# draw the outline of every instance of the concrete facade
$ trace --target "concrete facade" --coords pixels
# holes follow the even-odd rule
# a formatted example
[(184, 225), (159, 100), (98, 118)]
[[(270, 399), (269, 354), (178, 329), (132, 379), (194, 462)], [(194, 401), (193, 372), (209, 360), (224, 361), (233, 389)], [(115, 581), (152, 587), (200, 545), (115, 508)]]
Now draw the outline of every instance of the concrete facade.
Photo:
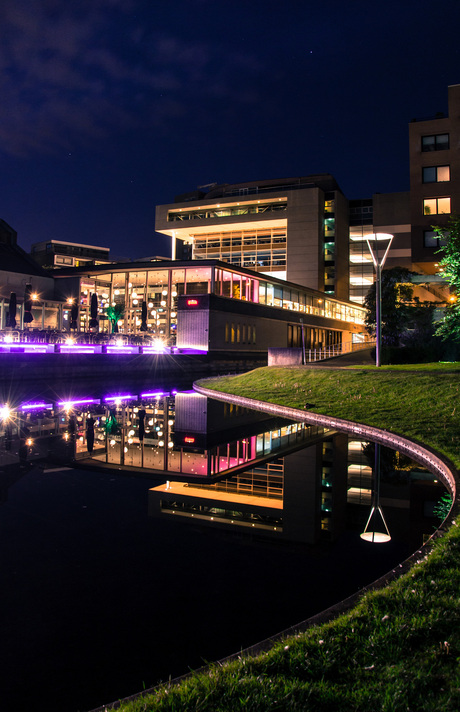
[(434, 226), (446, 226), (451, 214), (460, 214), (460, 84), (448, 86), (448, 116), (439, 115), (427, 120), (413, 120), (409, 125), (410, 179), (411, 243), (412, 261), (419, 272), (430, 274), (436, 273), (436, 264), (440, 258), (438, 252), (440, 244), (432, 232)]
[(176, 253), (175, 241), (191, 243), (193, 259), (217, 258), (301, 285), (332, 294), (340, 299), (348, 299), (348, 218), (347, 201), (333, 177), (328, 174), (317, 174), (306, 177), (259, 181), (211, 187), (206, 191), (180, 195), (173, 204), (156, 206), (156, 231), (171, 236), (173, 244), (173, 258)]

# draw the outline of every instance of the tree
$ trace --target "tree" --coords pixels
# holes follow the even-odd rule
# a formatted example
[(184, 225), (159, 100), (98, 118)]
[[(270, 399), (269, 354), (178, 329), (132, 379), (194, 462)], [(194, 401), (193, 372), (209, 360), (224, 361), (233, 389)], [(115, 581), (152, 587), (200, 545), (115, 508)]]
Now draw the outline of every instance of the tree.
[(435, 333), (444, 340), (451, 338), (455, 341), (460, 341), (460, 216), (452, 216), (449, 221), (446, 228), (438, 227), (434, 227), (434, 230), (445, 243), (439, 252), (444, 254), (439, 264), (442, 271), (449, 284), (451, 291), (451, 300), (445, 309), (443, 320), (440, 321)]
[[(410, 279), (413, 273), (408, 269), (401, 267), (395, 267), (382, 271), (381, 279), (382, 303), (381, 313), (382, 317), (382, 345), (389, 346), (398, 346), (402, 334), (406, 330), (413, 306), (413, 286)], [(365, 298), (364, 305), (367, 311), (365, 319), (366, 330), (371, 334), (376, 334), (376, 287), (374, 282)]]
[(106, 310), (106, 314), (111, 323), (112, 333), (118, 333), (118, 321), (124, 317), (125, 307), (123, 303), (118, 303), (113, 306), (108, 306)]

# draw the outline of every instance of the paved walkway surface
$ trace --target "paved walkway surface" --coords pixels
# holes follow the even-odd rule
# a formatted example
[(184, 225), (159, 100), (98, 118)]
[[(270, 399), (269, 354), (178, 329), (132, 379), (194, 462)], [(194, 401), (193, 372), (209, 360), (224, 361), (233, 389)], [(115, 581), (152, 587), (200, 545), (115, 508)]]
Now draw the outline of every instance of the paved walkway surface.
[(364, 365), (366, 366), (375, 365), (375, 359), (371, 357), (371, 352), (373, 347), (368, 349), (364, 349), (325, 360), (310, 363), (306, 364), (306, 367), (311, 368), (342, 368), (350, 366), (357, 366)]

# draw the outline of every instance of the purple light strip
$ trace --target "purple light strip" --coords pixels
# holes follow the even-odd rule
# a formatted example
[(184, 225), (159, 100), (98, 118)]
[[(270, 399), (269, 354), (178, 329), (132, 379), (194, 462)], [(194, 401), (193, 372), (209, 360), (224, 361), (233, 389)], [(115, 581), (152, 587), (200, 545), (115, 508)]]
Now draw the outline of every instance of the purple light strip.
[(59, 351), (62, 353), (68, 352), (69, 353), (94, 353), (98, 350), (96, 346), (88, 345), (89, 346), (82, 345), (60, 344), (59, 347)]
[(51, 409), (54, 407), (53, 404), (46, 403), (42, 402), (38, 402), (36, 403), (30, 403), (22, 404), (21, 406), (21, 410), (43, 409)]
[(2, 349), (24, 349), (25, 352), (34, 353), (43, 353), (47, 351), (47, 344), (37, 344), (19, 343), (17, 342), (13, 343), (9, 342), (5, 342), (1, 344)]
[(157, 391), (153, 392), (143, 393), (140, 394), (140, 398), (157, 397), (166, 396), (164, 395), (169, 395), (167, 392)]
[(103, 399), (106, 401), (128, 400), (139, 399), (138, 395), (125, 394), (121, 394), (119, 395), (112, 396), (106, 397)]
[(142, 349), (144, 354), (163, 354), (168, 352), (168, 351), (167, 347), (166, 347), (165, 347), (143, 346)]
[(139, 346), (129, 346), (131, 345), (123, 346), (112, 346), (108, 345), (107, 348), (107, 353), (129, 353), (127, 354), (139, 353)]
[(84, 404), (100, 404), (100, 399), (78, 399), (80, 400), (65, 401), (61, 401), (57, 403), (57, 405), (64, 408), (69, 406)]

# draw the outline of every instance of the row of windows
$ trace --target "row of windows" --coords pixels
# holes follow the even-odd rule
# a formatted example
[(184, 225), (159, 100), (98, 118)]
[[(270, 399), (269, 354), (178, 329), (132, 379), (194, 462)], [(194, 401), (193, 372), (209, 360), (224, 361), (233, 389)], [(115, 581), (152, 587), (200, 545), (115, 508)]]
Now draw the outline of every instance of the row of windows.
[(225, 342), (227, 343), (256, 344), (256, 326), (250, 324), (230, 323), (226, 322), (225, 327)]
[(422, 141), (421, 148), (422, 152), (426, 152), (433, 151), (449, 149), (449, 133), (443, 133), (445, 134), (430, 135), (422, 137)]
[(256, 270), (262, 268), (267, 271), (274, 268), (280, 268), (286, 266), (286, 229), (274, 229), (238, 231), (200, 235), (195, 238), (193, 254), (195, 259), (203, 259), (208, 258), (219, 259), (234, 265), (242, 266)]
[(214, 208), (207, 208), (183, 211), (185, 210), (174, 211), (168, 213), (168, 222), (181, 221), (188, 221), (198, 219), (205, 219), (254, 214), (259, 214), (283, 211), (287, 211), (287, 201), (281, 201), (261, 204), (260, 201), (258, 203), (223, 207), (217, 206)]
[(273, 244), (281, 244), (286, 243), (287, 234), (285, 229), (268, 229), (264, 230), (235, 231), (220, 233), (214, 233), (196, 236), (194, 243), (194, 252), (203, 256), (202, 251), (209, 251), (224, 248), (239, 248), (247, 246), (262, 246), (265, 248)]

